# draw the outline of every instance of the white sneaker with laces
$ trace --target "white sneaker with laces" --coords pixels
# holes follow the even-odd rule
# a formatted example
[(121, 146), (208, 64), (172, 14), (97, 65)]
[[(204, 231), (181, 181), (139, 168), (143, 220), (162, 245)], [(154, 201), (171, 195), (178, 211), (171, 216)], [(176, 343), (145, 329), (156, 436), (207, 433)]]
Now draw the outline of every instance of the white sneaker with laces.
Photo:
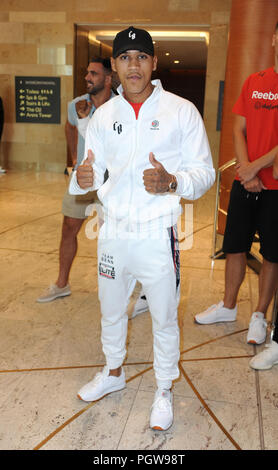
[(237, 305), (235, 308), (231, 309), (224, 307), (224, 302), (222, 301), (217, 304), (211, 306), (206, 310), (198, 314), (194, 317), (195, 322), (199, 324), (212, 324), (218, 322), (231, 322), (236, 320), (237, 312)]
[(132, 313), (130, 318), (135, 318), (136, 316), (149, 310), (148, 304), (145, 296), (142, 291), (136, 302)]
[(77, 396), (82, 400), (88, 402), (98, 400), (104, 396), (112, 392), (118, 391), (126, 387), (125, 374), (123, 368), (119, 377), (109, 375), (109, 369), (106, 365), (101, 372), (97, 373), (94, 379), (80, 389)]
[(257, 370), (266, 370), (271, 369), (273, 365), (278, 364), (278, 346), (277, 342), (273, 341), (269, 342), (271, 343), (265, 345), (265, 349), (261, 352), (252, 358), (250, 362), (249, 363), (250, 367)]
[(173, 413), (172, 394), (170, 390), (157, 389), (155, 396), (154, 401), (151, 408), (150, 427), (155, 430), (166, 430), (172, 425), (173, 421)]
[(68, 284), (63, 288), (59, 288), (56, 284), (52, 284), (41, 297), (37, 298), (37, 302), (42, 303), (49, 302), (55, 300), (56, 298), (63, 297), (71, 295), (70, 285)]
[(260, 312), (254, 312), (252, 315), (249, 325), (249, 328), (247, 336), (247, 343), (252, 344), (261, 344), (265, 341), (266, 337), (267, 329), (267, 322), (264, 317), (264, 314)]

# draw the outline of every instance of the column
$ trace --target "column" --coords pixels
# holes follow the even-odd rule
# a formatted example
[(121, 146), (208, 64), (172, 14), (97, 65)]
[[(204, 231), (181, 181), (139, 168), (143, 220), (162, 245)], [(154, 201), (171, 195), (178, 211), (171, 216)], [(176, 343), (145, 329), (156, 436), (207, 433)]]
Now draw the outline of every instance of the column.
[[(274, 52), (272, 46), (272, 37), (278, 18), (278, 0), (232, 0), (229, 37), (225, 79), (225, 86), (222, 117), (222, 123), (220, 143), (219, 162), (220, 166), (234, 158), (233, 137), (232, 133), (234, 119), (232, 108), (240, 93), (244, 81), (250, 74), (264, 69), (274, 65)], [(226, 217), (225, 213), (227, 209), (229, 198), (229, 193), (234, 176), (234, 169), (224, 171), (222, 176), (218, 218), (218, 233), (223, 234), (225, 227)]]

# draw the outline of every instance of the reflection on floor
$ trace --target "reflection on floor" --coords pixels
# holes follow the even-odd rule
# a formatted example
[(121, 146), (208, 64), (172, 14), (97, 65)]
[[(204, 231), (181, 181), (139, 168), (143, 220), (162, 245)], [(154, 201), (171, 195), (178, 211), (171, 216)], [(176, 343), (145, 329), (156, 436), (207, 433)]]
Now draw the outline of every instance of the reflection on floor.
[[(36, 299), (51, 282), (56, 280), (58, 268), (58, 252), (62, 217), (60, 211), (62, 196), (69, 178), (59, 174), (10, 171), (0, 177), (0, 206), (2, 216), (0, 222), (1, 281), (0, 314), (0, 449), (113, 449), (214, 449), (219, 450), (248, 449), (278, 449), (278, 394), (277, 390), (278, 366), (266, 372), (255, 372), (248, 367), (250, 357), (263, 348), (246, 345), (246, 330), (257, 299), (257, 275), (249, 269), (240, 292), (238, 320), (234, 323), (203, 326), (193, 323), (194, 315), (222, 298), (224, 287), (224, 259), (212, 263), (211, 256), (215, 188), (194, 204), (193, 246), (190, 250), (185, 242), (181, 254), (181, 300), (179, 310), (179, 321), (181, 332), (181, 348), (180, 377), (174, 385), (174, 424), (167, 432), (149, 430), (149, 412), (155, 389), (155, 383), (152, 368), (152, 336), (149, 312), (140, 315), (129, 322), (128, 351), (125, 366), (128, 383), (124, 391), (114, 393), (93, 404), (87, 405), (76, 397), (76, 391), (100, 369), (104, 362), (100, 341), (100, 317), (97, 293), (97, 278), (96, 241), (90, 234), (88, 221), (84, 224), (79, 239), (79, 249), (71, 274), (72, 296), (46, 304), (36, 304)], [(191, 214), (189, 204), (184, 214)]]

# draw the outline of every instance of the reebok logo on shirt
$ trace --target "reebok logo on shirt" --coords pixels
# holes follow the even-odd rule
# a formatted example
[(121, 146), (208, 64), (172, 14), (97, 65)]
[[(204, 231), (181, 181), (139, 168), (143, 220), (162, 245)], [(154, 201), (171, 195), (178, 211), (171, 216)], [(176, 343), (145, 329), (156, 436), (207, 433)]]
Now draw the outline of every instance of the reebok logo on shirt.
[(269, 92), (265, 92), (253, 91), (252, 95), (252, 99), (256, 99), (273, 100), (277, 100), (278, 98), (278, 93), (275, 93), (275, 94), (270, 91)]

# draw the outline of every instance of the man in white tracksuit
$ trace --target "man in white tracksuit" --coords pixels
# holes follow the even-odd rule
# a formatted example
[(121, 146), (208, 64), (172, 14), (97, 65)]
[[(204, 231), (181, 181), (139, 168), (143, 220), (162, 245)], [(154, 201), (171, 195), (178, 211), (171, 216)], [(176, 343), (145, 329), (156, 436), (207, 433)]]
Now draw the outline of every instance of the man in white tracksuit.
[[(118, 73), (121, 84), (118, 89), (119, 95), (96, 110), (87, 128), (84, 161), (71, 181), (70, 194), (83, 194), (92, 189), (97, 190), (104, 212), (104, 223), (99, 231), (98, 250), (98, 278), (102, 320), (102, 343), (107, 366), (79, 391), (78, 397), (86, 401), (97, 400), (108, 393), (125, 388), (125, 375), (122, 366), (126, 354), (127, 316), (126, 311), (129, 299), (137, 280), (141, 283), (149, 305), (153, 327), (154, 370), (158, 389), (151, 410), (150, 425), (153, 429), (166, 430), (172, 425), (173, 417), (171, 382), (179, 377), (179, 330), (177, 321), (179, 266), (176, 232), (176, 223), (181, 212), (180, 197), (193, 200), (202, 196), (214, 183), (215, 177), (210, 150), (202, 119), (192, 103), (171, 93), (164, 91), (159, 80), (151, 81), (152, 71), (156, 69), (157, 59), (154, 54), (152, 38), (146, 31), (130, 27), (116, 35), (113, 45), (112, 69)], [(109, 174), (108, 180), (103, 184), (103, 176), (107, 167)]]

